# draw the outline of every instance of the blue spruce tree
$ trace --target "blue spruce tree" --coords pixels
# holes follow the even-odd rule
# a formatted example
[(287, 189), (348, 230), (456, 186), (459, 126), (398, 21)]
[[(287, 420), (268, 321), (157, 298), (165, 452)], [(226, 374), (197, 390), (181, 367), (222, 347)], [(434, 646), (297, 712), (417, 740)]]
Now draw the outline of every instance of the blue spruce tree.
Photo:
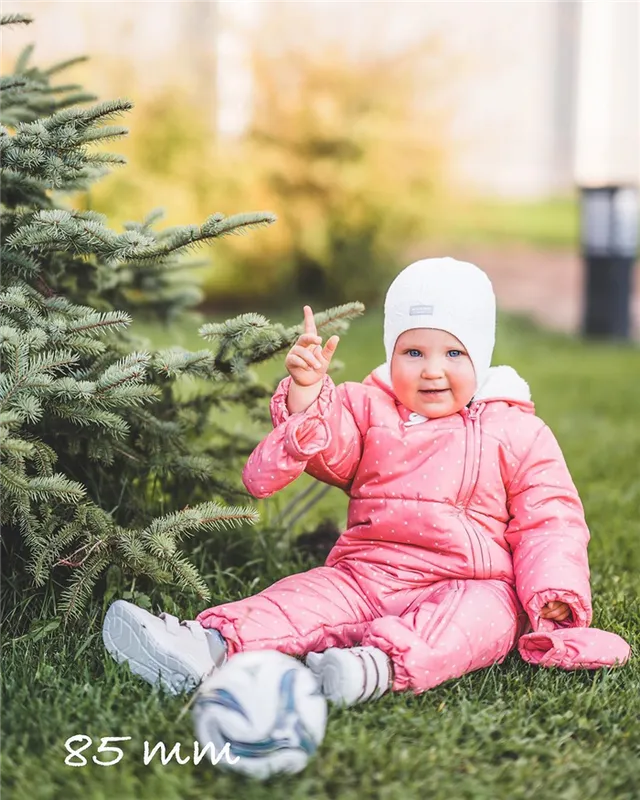
[[(10, 617), (18, 592), (54, 584), (61, 588), (59, 611), (72, 618), (80, 616), (97, 582), (110, 566), (158, 585), (169, 584), (207, 599), (208, 587), (179, 545), (189, 535), (257, 521), (254, 507), (236, 504), (247, 499), (239, 480), (242, 463), (256, 442), (251, 436), (230, 435), (216, 415), (230, 404), (241, 404), (259, 419), (273, 387), (260, 383), (250, 366), (288, 350), (301, 329), (274, 324), (257, 314), (245, 314), (221, 324), (201, 326), (200, 334), (216, 346), (192, 353), (176, 347), (153, 353), (128, 331), (133, 315), (169, 319), (184, 316), (201, 300), (197, 287), (184, 277), (183, 254), (198, 245), (274, 222), (271, 213), (212, 215), (203, 224), (155, 230), (159, 211), (116, 234), (101, 214), (71, 208), (68, 197), (88, 188), (124, 160), (117, 155), (91, 151), (91, 145), (124, 136), (128, 130), (112, 121), (133, 107), (126, 99), (86, 106), (97, 99), (74, 85), (52, 85), (54, 77), (78, 58), (42, 71), (30, 65), (31, 47), (19, 57), (13, 73), (0, 79), (1, 234), (2, 266), (0, 285), (0, 478), (5, 618)], [(354, 302), (318, 315), (317, 322), (325, 333), (342, 332), (362, 307)], [(176, 383), (187, 377), (198, 377), (203, 388), (196, 393), (176, 392)], [(28, 16), (3, 16), (2, 25), (29, 23)]]

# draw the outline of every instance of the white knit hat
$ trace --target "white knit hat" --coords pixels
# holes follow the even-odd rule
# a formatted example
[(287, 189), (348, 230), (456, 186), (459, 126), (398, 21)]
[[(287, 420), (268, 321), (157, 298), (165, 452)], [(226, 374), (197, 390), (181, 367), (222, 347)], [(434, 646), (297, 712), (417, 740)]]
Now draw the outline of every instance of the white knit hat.
[(405, 331), (416, 328), (442, 329), (456, 336), (467, 350), (474, 367), (476, 378), (476, 388), (481, 386), (489, 370), (495, 342), (496, 310), (495, 296), (488, 276), (475, 265), (447, 257), (420, 260), (410, 265), (397, 275), (388, 290), (384, 306), (384, 343), (387, 361), (389, 367), (397, 338)]

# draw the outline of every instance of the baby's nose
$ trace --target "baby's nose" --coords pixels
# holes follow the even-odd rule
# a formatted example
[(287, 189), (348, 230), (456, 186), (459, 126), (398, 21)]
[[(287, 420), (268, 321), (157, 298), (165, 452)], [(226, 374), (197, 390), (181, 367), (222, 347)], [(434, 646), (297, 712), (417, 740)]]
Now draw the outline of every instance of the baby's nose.
[(443, 373), (442, 362), (440, 359), (435, 359), (425, 359), (422, 370), (422, 376), (427, 379), (440, 377)]

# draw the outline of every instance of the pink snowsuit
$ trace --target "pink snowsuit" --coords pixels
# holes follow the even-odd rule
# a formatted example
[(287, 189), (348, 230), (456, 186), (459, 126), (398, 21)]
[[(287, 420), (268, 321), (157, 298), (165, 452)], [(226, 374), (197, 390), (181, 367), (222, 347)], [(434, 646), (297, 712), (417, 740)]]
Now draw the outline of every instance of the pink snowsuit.
[[(257, 595), (203, 611), (197, 618), (205, 627), (217, 629), (227, 639), (230, 655), (241, 650), (274, 649), (296, 656), (334, 646), (374, 645), (390, 655), (394, 669), (393, 689), (422, 692), (449, 679), (503, 660), (526, 631), (563, 634), (571, 628), (588, 628), (592, 616), (587, 549), (589, 535), (581, 503), (559, 447), (549, 428), (535, 414), (527, 385), (511, 367), (495, 367), (469, 407), (445, 418), (427, 419), (403, 406), (393, 392), (387, 367), (383, 364), (361, 383), (347, 382), (336, 387), (327, 375), (317, 401), (303, 413), (289, 414), (285, 403), (291, 378), (283, 379), (270, 403), (274, 428), (252, 453), (242, 474), (245, 485), (254, 497), (265, 498), (288, 485), (304, 471), (323, 481), (343, 488), (349, 495), (348, 526), (331, 551), (324, 566), (284, 578)], [(569, 604), (571, 618), (560, 624), (540, 618), (541, 608), (554, 599)], [(535, 646), (519, 648), (525, 657), (539, 663), (559, 639), (543, 638)], [(609, 662), (623, 662), (628, 656), (628, 646), (620, 639)]]

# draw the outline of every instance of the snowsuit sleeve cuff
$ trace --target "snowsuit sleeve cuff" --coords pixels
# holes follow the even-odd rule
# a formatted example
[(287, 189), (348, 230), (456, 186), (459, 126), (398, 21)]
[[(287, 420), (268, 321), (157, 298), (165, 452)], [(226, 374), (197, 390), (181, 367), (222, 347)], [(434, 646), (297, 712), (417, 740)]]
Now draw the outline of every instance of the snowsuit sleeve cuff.
[(307, 460), (326, 449), (330, 445), (332, 436), (328, 418), (332, 405), (337, 402), (335, 386), (330, 377), (325, 375), (319, 396), (306, 411), (292, 414), (288, 410), (286, 400), (292, 380), (289, 376), (280, 382), (271, 400), (270, 411), (274, 427), (284, 426), (283, 445), (286, 452), (297, 460)]
[(611, 667), (624, 665), (630, 657), (631, 649), (629, 645), (622, 637), (610, 632), (594, 629), (561, 629), (548, 633), (530, 633), (520, 638), (517, 646), (524, 661), (543, 667), (557, 667), (568, 670), (579, 669), (595, 669), (603, 667)]
[[(526, 608), (534, 632), (551, 632), (561, 628), (585, 628), (589, 626), (591, 621), (591, 610), (577, 593), (569, 590), (554, 590), (550, 589), (534, 593)], [(543, 609), (549, 602), (559, 601), (567, 604), (571, 611), (571, 615), (567, 620), (560, 622), (542, 618), (540, 614)]]

